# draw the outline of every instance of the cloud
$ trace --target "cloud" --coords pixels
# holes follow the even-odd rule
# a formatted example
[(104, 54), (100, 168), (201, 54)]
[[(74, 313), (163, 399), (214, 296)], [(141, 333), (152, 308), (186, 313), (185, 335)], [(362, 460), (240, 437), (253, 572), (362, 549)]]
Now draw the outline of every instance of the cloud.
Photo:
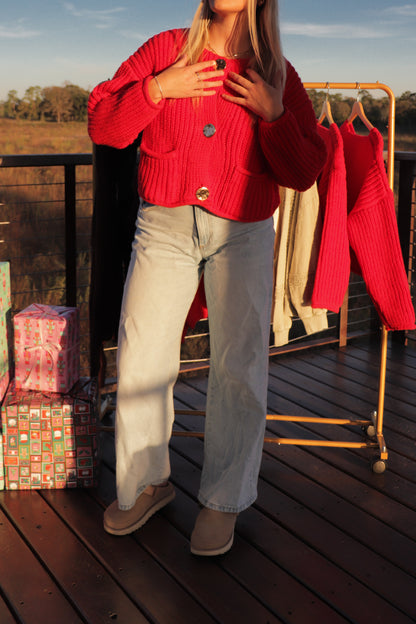
[(33, 29), (28, 29), (22, 26), (15, 26), (17, 25), (9, 26), (0, 24), (0, 39), (26, 39), (36, 37), (42, 35), (41, 31), (31, 30)]
[(63, 84), (63, 80), (89, 89), (100, 81), (110, 79), (118, 67), (116, 62), (112, 65), (108, 63), (98, 61), (96, 62), (92, 61), (86, 62), (82, 59), (77, 59), (61, 56), (54, 58), (48, 70), (47, 78), (42, 79), (49, 84)]
[(281, 30), (284, 35), (293, 35), (310, 37), (315, 38), (355, 39), (377, 39), (391, 36), (389, 32), (379, 30), (375, 27), (359, 26), (355, 24), (332, 24), (312, 23), (290, 22), (282, 22)]
[(385, 8), (382, 12), (383, 13), (400, 17), (416, 17), (416, 4), (406, 4), (399, 6), (393, 6)]
[(144, 34), (143, 32), (138, 32), (134, 30), (125, 29), (123, 30), (119, 30), (118, 33), (119, 34), (123, 37), (127, 39), (131, 39), (135, 41), (139, 44), (141, 44), (148, 40), (152, 33), (148, 34)]
[(109, 28), (113, 25), (115, 16), (121, 12), (125, 11), (125, 7), (115, 7), (110, 9), (98, 10), (94, 10), (81, 8), (77, 8), (73, 3), (68, 2), (64, 2), (63, 5), (67, 12), (73, 16), (78, 18), (91, 20), (95, 20), (96, 24), (94, 25), (99, 29), (105, 29)]
[(86, 63), (84, 59), (79, 59), (68, 57), (59, 56), (54, 58), (54, 65), (57, 67), (62, 67), (66, 70), (77, 72), (87, 72), (85, 73), (102, 70), (100, 69), (106, 65), (92, 61)]

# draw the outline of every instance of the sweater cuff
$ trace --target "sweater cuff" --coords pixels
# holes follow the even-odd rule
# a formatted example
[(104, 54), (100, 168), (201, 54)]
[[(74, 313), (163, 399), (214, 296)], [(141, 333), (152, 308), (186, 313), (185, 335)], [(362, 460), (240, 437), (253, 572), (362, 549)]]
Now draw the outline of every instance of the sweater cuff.
[(281, 116), (273, 121), (267, 121), (260, 118), (260, 123), (261, 131), (265, 132), (266, 135), (270, 133), (272, 135), (278, 131), (279, 133), (283, 130), (288, 126), (288, 130), (286, 131), (290, 135), (293, 122), (296, 124), (296, 121), (293, 114), (289, 109), (285, 108)]
[(313, 315), (305, 318), (301, 318), (303, 324), (308, 335), (329, 329), (328, 328), (327, 311), (323, 309), (324, 310), (315, 310)]
[(278, 347), (286, 345), (289, 341), (289, 329), (281, 329), (283, 330), (274, 331), (274, 346)]
[(283, 111), (278, 118), (272, 121), (268, 121), (261, 118), (260, 117), (260, 121), (261, 123), (267, 125), (265, 126), (270, 126), (279, 122), (284, 118), (287, 112), (287, 107), (286, 109), (284, 106)]

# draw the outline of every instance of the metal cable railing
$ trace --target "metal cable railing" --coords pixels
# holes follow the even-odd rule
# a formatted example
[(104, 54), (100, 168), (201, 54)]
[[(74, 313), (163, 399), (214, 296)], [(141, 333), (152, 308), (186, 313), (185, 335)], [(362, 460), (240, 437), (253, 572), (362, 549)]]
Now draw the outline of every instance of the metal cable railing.
[[(91, 227), (93, 207), (92, 154), (59, 154), (55, 155), (30, 155), (0, 156), (0, 259), (11, 261), (12, 296), (14, 313), (34, 302), (79, 306), (81, 315), (82, 351), (82, 366), (84, 374), (89, 374), (90, 353), (88, 308), (89, 300), (91, 257)], [(416, 152), (400, 152), (396, 154), (398, 186), (397, 190), (399, 233), (413, 295), (415, 295), (416, 279), (415, 199)], [(349, 288), (347, 332), (349, 338), (378, 330), (378, 319), (361, 279), (352, 275)], [(207, 321), (202, 321), (183, 343), (182, 354), (184, 368), (202, 368), (208, 365), (209, 351), (209, 329)], [(289, 345), (282, 349), (276, 349), (276, 353), (331, 342), (337, 342), (339, 338), (339, 315), (329, 314), (329, 329), (318, 336), (303, 337), (301, 323), (295, 321)], [(108, 342), (104, 345), (108, 363), (107, 372), (110, 377), (115, 375), (115, 343)], [(408, 332), (403, 338), (416, 347), (416, 332)]]

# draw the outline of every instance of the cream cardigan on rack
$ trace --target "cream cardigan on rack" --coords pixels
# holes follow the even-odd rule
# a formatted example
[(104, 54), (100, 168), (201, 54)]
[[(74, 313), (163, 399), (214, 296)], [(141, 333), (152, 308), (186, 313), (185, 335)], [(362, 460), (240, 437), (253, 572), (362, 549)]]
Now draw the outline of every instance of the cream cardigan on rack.
[(272, 318), (275, 346), (282, 346), (288, 342), (293, 317), (298, 316), (302, 321), (307, 335), (328, 329), (326, 309), (312, 309), (311, 300), (322, 230), (322, 221), (320, 212), (318, 191), (316, 183), (309, 189), (302, 193), (286, 188), (280, 188), (281, 202), (275, 214), (276, 236), (275, 240), (274, 295)]

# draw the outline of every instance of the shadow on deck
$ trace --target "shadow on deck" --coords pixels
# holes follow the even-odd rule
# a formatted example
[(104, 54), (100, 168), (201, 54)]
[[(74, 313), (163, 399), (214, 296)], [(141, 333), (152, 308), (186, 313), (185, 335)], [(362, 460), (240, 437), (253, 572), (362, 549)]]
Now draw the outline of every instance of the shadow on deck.
[[(211, 560), (198, 559), (189, 553), (189, 537), (198, 508), (196, 500), (203, 451), (200, 439), (174, 437), (171, 444), (172, 478), (178, 497), (134, 535), (120, 538), (107, 535), (102, 528), (102, 510), (115, 496), (114, 439), (111, 433), (101, 433), (100, 445), (102, 459), (99, 486), (96, 490), (0, 492), (0, 623), (23, 622), (30, 624), (120, 623), (129, 624), (148, 622), (164, 624), (241, 623), (395, 623), (416, 622), (416, 412), (416, 351), (393, 343), (388, 352), (384, 431), (389, 454), (388, 470), (379, 476), (369, 469), (370, 451), (265, 444), (257, 502), (238, 517), (235, 545), (227, 555)], [(280, 356), (271, 361), (269, 383), (269, 413), (367, 418), (377, 406), (379, 362), (378, 342), (355, 342), (343, 350), (331, 347)], [(205, 409), (206, 374), (178, 381), (175, 391), (177, 408)], [(284, 437), (322, 437), (339, 440), (340, 426), (268, 423), (269, 433)], [(178, 416), (177, 429), (200, 429), (202, 416)], [(355, 441), (363, 435), (359, 427), (342, 427), (342, 439)]]

